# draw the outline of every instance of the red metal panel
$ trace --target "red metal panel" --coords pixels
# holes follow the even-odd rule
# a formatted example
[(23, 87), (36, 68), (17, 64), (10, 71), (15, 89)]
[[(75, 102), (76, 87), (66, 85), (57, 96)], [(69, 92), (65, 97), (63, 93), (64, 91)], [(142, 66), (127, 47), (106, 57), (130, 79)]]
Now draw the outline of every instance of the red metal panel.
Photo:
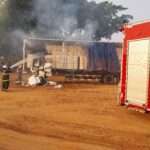
[(149, 76), (149, 80), (148, 93), (148, 100), (147, 107), (147, 111), (149, 109), (150, 111), (150, 78)]
[[(127, 56), (128, 42), (129, 40), (133, 40), (142, 39), (150, 37), (150, 21), (146, 21), (148, 22), (139, 23), (134, 25), (128, 25), (124, 26), (123, 30), (125, 38), (124, 39), (123, 47), (122, 64), (121, 81), (121, 87), (120, 104), (123, 105), (124, 105), (126, 100), (126, 85), (127, 87), (126, 83), (127, 77), (126, 78), (127, 72)], [(150, 79), (149, 81), (148, 98), (148, 102), (146, 108), (148, 110), (150, 110)]]
[(148, 110), (144, 107), (146, 106), (139, 106), (132, 104), (127, 105), (128, 108), (131, 108), (136, 109), (140, 111), (141, 110), (146, 111)]
[(124, 31), (125, 35), (127, 40), (142, 39), (145, 38), (150, 37), (150, 21), (148, 22), (135, 25), (131, 26), (133, 25), (129, 25), (125, 26)]
[(127, 43), (125, 38), (123, 46), (122, 62), (122, 66), (121, 81), (121, 91), (120, 100), (120, 104), (123, 105), (125, 104), (125, 100), (126, 86), (126, 76), (127, 72), (126, 74), (127, 69), (126, 71), (127, 61)]

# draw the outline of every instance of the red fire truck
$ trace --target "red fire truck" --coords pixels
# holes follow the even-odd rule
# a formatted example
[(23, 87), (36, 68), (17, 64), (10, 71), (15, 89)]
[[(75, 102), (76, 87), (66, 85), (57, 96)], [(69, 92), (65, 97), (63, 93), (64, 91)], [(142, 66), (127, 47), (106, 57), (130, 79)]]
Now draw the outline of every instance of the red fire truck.
[(126, 105), (129, 107), (140, 109), (147, 111), (150, 111), (150, 19), (149, 21), (137, 22), (139, 23), (132, 24), (128, 24), (123, 27), (122, 31), (124, 34), (124, 40), (122, 56), (122, 61), (121, 82), (120, 103), (122, 105)]

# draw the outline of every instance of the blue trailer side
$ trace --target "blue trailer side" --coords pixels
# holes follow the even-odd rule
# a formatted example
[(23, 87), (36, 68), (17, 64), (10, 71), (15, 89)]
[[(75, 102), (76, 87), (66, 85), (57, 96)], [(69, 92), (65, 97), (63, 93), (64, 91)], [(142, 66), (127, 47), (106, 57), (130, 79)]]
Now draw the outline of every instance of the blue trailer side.
[(88, 44), (87, 48), (88, 58), (87, 70), (75, 70), (73, 75), (67, 75), (66, 77), (77, 79), (83, 78), (87, 79), (91, 78), (92, 79), (96, 78), (99, 82), (111, 84), (116, 84), (119, 82), (120, 78), (120, 61), (117, 52), (117, 44), (115, 43), (101, 43), (95, 42), (97, 43), (92, 43)]

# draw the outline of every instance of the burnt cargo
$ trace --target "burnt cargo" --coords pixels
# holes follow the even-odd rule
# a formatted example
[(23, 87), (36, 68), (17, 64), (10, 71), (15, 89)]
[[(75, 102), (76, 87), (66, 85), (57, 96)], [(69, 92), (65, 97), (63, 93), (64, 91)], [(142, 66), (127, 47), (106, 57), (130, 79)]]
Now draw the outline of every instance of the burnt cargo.
[[(101, 82), (108, 83), (119, 83), (120, 69), (121, 53), (122, 45), (119, 43), (90, 42), (72, 41), (50, 40), (44, 41), (40, 41), (41, 42), (44, 47), (42, 50), (42, 52), (44, 48), (45, 53), (45, 57), (47, 61), (51, 62), (53, 67), (53, 73), (59, 75), (59, 74), (67, 76), (66, 77), (66, 79), (73, 80), (78, 79), (76, 80), (90, 79), (88, 78), (94, 79)], [(34, 56), (37, 51), (39, 51), (39, 44), (36, 52), (36, 44), (34, 44), (34, 47), (27, 47), (28, 55), (30, 54), (30, 55), (34, 54)], [(39, 43), (39, 41), (35, 41), (37, 42), (35, 43)], [(42, 53), (41, 56), (43, 56)]]

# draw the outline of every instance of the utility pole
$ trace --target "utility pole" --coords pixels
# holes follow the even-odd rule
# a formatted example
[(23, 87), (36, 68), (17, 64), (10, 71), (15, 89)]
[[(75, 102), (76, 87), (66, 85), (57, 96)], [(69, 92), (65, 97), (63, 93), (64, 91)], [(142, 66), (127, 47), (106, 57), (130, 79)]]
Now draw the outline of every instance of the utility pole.
[(25, 71), (25, 59), (26, 55), (25, 57), (26, 53), (25, 51), (26, 49), (26, 39), (24, 39), (23, 44), (23, 69), (22, 67), (24, 73)]

